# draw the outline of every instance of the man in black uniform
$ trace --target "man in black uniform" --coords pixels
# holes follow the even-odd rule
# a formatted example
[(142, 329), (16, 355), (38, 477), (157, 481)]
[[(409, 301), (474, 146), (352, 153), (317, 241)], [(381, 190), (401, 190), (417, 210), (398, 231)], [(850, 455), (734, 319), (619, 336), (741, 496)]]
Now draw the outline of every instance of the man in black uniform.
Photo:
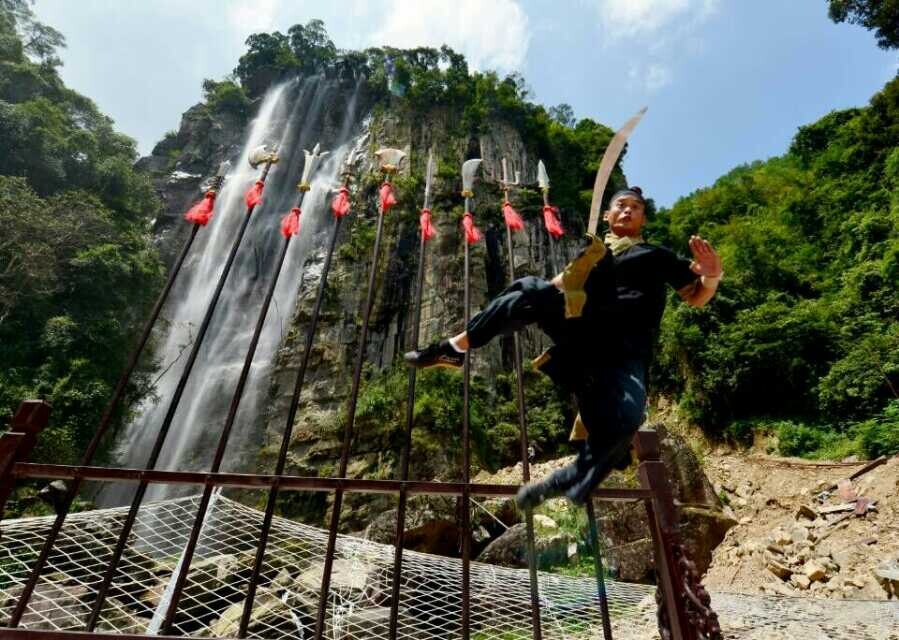
[(668, 249), (644, 242), (641, 233), (646, 220), (644, 197), (638, 186), (615, 193), (604, 217), (610, 229), (603, 243), (589, 235), (590, 245), (550, 282), (532, 276), (518, 279), (471, 319), (463, 333), (404, 355), (408, 365), (423, 368), (434, 366), (462, 367), (465, 350), (479, 348), (498, 335), (506, 335), (535, 322), (555, 344), (533, 364), (576, 397), (579, 413), (571, 434), (579, 453), (575, 461), (544, 479), (522, 487), (516, 499), (520, 507), (534, 507), (550, 497), (563, 495), (580, 505), (619, 462), (629, 460), (630, 440), (644, 419), (646, 396), (645, 379), (657, 332), (666, 303), (668, 286), (674, 288), (686, 303), (700, 308), (714, 296), (723, 273), (720, 258), (708, 242), (696, 235), (689, 240), (693, 261), (682, 259)]

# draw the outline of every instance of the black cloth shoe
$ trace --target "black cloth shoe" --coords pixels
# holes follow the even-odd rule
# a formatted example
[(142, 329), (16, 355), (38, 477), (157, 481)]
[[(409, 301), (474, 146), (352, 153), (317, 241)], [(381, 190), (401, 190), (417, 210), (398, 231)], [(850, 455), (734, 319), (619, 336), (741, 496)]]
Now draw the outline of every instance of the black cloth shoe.
[(434, 343), (421, 350), (407, 352), (404, 356), (405, 362), (409, 365), (420, 369), (432, 367), (461, 368), (464, 363), (465, 354), (457, 351), (450, 345), (449, 340), (442, 340), (438, 343)]
[(538, 506), (548, 499), (554, 497), (561, 495), (562, 491), (549, 482), (549, 478), (543, 480), (530, 483), (521, 487), (517, 493), (515, 499), (516, 503), (520, 510), (532, 509)]

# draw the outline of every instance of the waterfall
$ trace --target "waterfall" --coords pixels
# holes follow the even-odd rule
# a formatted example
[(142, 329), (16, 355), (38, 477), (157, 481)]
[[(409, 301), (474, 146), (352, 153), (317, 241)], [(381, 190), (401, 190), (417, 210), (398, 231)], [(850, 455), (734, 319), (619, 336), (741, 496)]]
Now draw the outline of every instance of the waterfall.
[[(118, 463), (130, 467), (144, 467), (193, 342), (245, 210), (244, 194), (260, 174), (246, 162), (250, 151), (261, 144), (278, 145), (280, 160), (269, 172), (262, 203), (255, 210), (186, 387), (156, 468), (167, 470), (208, 470), (264, 297), (273, 276), (274, 263), (283, 240), (279, 225), (281, 218), (296, 202), (304, 148), (310, 149), (319, 141), (330, 154), (324, 159), (302, 204), (301, 233), (292, 241), (258, 345), (222, 469), (234, 472), (253, 469), (262, 431), (263, 417), (275, 356), (291, 324), (305, 259), (324, 243), (333, 221), (329, 206), (332, 187), (338, 184), (343, 160), (361, 133), (356, 90), (318, 76), (281, 84), (267, 91), (218, 197), (214, 217), (206, 229), (202, 230), (164, 312), (166, 323), (157, 329), (155, 357), (160, 365), (154, 392), (135, 409), (135, 416), (118, 437), (115, 447)], [(104, 486), (96, 500), (103, 505), (119, 504), (130, 499), (131, 487)], [(186, 493), (176, 487), (152, 485), (146, 497), (156, 499)]]

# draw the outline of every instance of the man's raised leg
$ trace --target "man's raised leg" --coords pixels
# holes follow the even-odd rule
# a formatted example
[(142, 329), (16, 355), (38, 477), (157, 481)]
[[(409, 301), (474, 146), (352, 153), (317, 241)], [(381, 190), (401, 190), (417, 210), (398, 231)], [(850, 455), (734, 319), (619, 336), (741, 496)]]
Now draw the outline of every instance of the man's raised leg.
[(564, 321), (564, 301), (561, 291), (551, 283), (539, 278), (528, 276), (515, 281), (469, 321), (466, 330), (452, 338), (440, 340), (420, 350), (407, 352), (404, 356), (406, 363), (417, 368), (440, 367), (458, 368), (462, 366), (465, 352), (470, 348), (475, 349), (485, 345), (496, 336), (510, 334), (530, 324), (538, 323), (545, 328)]

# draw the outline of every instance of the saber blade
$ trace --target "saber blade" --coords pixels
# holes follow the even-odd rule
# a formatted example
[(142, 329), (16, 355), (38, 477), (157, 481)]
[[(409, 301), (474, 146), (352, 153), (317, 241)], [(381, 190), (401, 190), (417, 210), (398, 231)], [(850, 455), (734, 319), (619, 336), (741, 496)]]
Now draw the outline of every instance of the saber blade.
[(646, 112), (648, 107), (644, 107), (626, 122), (624, 126), (614, 135), (603, 155), (596, 177), (590, 211), (588, 226), (589, 234), (595, 234), (598, 226), (603, 195), (613, 169), (620, 155), (629, 136)]

